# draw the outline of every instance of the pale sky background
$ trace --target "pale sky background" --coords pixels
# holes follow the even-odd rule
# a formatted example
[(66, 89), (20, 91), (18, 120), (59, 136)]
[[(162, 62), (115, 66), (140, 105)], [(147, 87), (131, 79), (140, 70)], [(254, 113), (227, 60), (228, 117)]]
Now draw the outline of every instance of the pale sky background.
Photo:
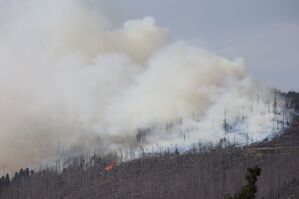
[(106, 9), (112, 9), (116, 12), (115, 19), (132, 19), (147, 16), (153, 16), (159, 25), (169, 27), (173, 36), (173, 40), (178, 40), (182, 39), (196, 43), (208, 49), (230, 58), (239, 57), (243, 57), (250, 73), (255, 78), (270, 86), (275, 86), (282, 89), (290, 89), (299, 90), (299, 0), (151, 0), (147, 1), (137, 0), (111, 0), (105, 3)]

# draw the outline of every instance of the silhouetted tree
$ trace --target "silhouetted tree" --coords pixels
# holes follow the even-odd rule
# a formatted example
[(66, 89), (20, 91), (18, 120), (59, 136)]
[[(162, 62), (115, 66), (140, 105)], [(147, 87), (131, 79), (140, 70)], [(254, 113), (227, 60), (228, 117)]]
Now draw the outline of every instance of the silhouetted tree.
[(2, 190), (4, 188), (5, 182), (5, 178), (3, 175), (0, 179), (0, 194)]
[(19, 177), (19, 173), (17, 172), (15, 172), (15, 174), (13, 178), (12, 177), (12, 181), (17, 181)]
[(10, 178), (8, 172), (5, 177), (5, 179), (4, 183), (5, 187), (8, 187), (10, 184)]
[(22, 177), (24, 176), (24, 169), (22, 167), (19, 172), (19, 176)]

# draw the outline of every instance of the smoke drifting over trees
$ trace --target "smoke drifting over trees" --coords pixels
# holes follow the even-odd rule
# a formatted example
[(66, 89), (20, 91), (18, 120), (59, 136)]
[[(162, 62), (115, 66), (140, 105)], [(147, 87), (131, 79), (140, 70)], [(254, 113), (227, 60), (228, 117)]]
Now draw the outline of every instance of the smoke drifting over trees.
[[(20, 167), (37, 165), (63, 153), (72, 153), (86, 149), (108, 152), (121, 148), (137, 147), (136, 136), (139, 129), (149, 128), (153, 132), (144, 145), (150, 150), (154, 144), (166, 147), (180, 143), (217, 141), (225, 136), (226, 132), (223, 128), (224, 113), (227, 109), (227, 121), (231, 127), (230, 131), (236, 133), (227, 137), (241, 142), (245, 136), (259, 141), (272, 133), (278, 116), (273, 113), (273, 93), (255, 83), (247, 74), (242, 59), (229, 60), (206, 50), (189, 44), (183, 41), (172, 43), (170, 32), (167, 28), (159, 27), (152, 17), (126, 21), (118, 28), (109, 18), (109, 14), (93, 8), (92, 1), (60, 1), (56, 0), (44, 2), (34, 0), (18, 1), (0, 1), (0, 137), (0, 161), (6, 169), (12, 170)], [(277, 97), (279, 112), (283, 111), (283, 101)], [(170, 135), (165, 125), (174, 133)], [(241, 131), (247, 135), (240, 135)], [(276, 131), (282, 128), (277, 126)]]

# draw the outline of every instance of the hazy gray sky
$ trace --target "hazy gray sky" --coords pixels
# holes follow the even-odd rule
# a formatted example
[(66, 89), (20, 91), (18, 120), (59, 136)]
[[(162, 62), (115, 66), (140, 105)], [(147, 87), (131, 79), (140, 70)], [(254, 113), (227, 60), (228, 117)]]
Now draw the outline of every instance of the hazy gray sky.
[(153, 16), (159, 25), (169, 27), (172, 33), (174, 40), (182, 39), (194, 42), (228, 57), (243, 57), (250, 73), (257, 79), (261, 80), (268, 85), (276, 86), (283, 89), (299, 89), (299, 0), (153, 0), (149, 1), (133, 0), (110, 0), (106, 9), (112, 8), (119, 13), (113, 17), (117, 18), (134, 18), (146, 16)]

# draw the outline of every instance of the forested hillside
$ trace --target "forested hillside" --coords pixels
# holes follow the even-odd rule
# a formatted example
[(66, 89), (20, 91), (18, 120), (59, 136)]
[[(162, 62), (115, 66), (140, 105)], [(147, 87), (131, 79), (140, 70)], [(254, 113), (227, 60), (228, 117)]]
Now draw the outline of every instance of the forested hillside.
[(245, 176), (247, 168), (257, 166), (261, 167), (261, 174), (257, 182), (257, 198), (270, 199), (299, 198), (299, 120), (297, 115), (299, 102), (299, 94), (294, 92), (286, 95), (294, 110), (294, 121), (282, 134), (277, 136), (270, 141), (266, 140), (262, 142), (243, 147), (231, 145), (226, 145), (221, 142), (218, 146), (204, 146), (187, 152), (183, 154), (178, 152), (146, 155), (143, 158), (127, 162), (120, 162), (117, 157), (113, 155), (101, 158), (96, 155), (88, 159), (81, 157), (75, 158), (66, 163), (61, 171), (58, 163), (38, 171), (31, 171), (27, 169), (22, 169), (11, 178), (4, 175), (1, 179), (1, 198), (6, 199), (55, 199), (59, 198), (74, 199), (116, 198), (127, 199), (141, 198), (152, 199), (158, 198), (165, 199), (191, 199), (195, 198), (212, 199), (224, 198), (228, 194), (235, 194), (245, 182)]

